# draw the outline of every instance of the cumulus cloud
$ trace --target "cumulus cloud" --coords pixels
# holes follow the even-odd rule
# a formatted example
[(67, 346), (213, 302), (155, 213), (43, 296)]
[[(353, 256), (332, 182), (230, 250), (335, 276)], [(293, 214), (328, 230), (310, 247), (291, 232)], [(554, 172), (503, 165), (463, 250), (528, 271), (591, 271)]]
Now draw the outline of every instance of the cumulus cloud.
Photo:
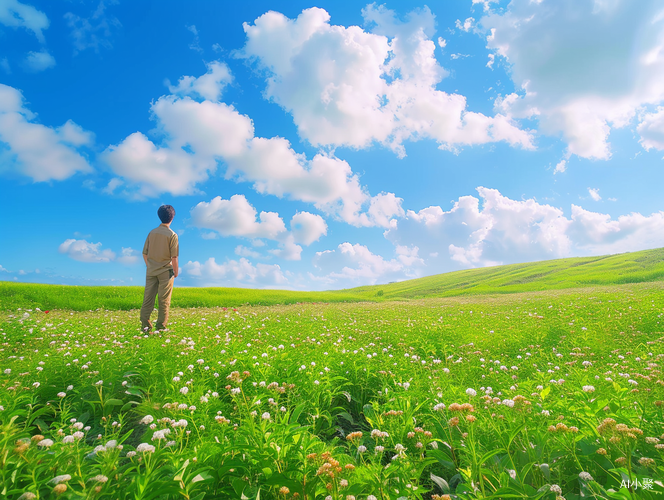
[(90, 243), (85, 240), (67, 239), (59, 246), (59, 252), (66, 255), (75, 260), (83, 262), (109, 262), (115, 260), (116, 254), (112, 251), (108, 249), (101, 250), (102, 243)]
[(221, 97), (224, 87), (228, 84), (232, 82), (232, 76), (228, 67), (224, 62), (214, 61), (207, 64), (207, 73), (199, 77), (185, 76), (181, 77), (176, 86), (169, 85), (169, 90), (172, 94), (196, 96), (213, 101), (218, 101)]
[(339, 245), (336, 249), (317, 252), (313, 262), (315, 268), (322, 274), (316, 275), (310, 273), (310, 278), (317, 282), (336, 287), (349, 287), (375, 284), (379, 282), (384, 282), (402, 280), (419, 276), (417, 268), (423, 263), (418, 257), (418, 249), (414, 247), (401, 246), (397, 248), (398, 258), (387, 260), (381, 256), (373, 253), (364, 245), (346, 242)]
[[(302, 247), (298, 244), (309, 245), (318, 239), (327, 232), (327, 226), (323, 218), (318, 215), (307, 212), (297, 212), (290, 221), (291, 232), (287, 230), (283, 220), (276, 212), (262, 212), (258, 214), (256, 209), (250, 204), (244, 195), (233, 195), (227, 200), (217, 196), (209, 202), (199, 202), (190, 212), (192, 225), (200, 228), (211, 229), (226, 237), (230, 236), (251, 239), (266, 239), (275, 241), (279, 243), (279, 248), (270, 250), (271, 254), (286, 260), (301, 260)], [(250, 252), (243, 247), (239, 247), (242, 252), (237, 255), (252, 256), (256, 252)]]
[(4, 160), (5, 167), (30, 177), (35, 181), (63, 180), (79, 172), (88, 172), (93, 171), (87, 160), (77, 149), (82, 146), (92, 145), (93, 135), (71, 121), (56, 129), (34, 122), (35, 116), (23, 103), (23, 97), (20, 91), (12, 87), (0, 84), (0, 142), (5, 144)]
[(139, 253), (135, 250), (129, 247), (123, 248), (119, 256), (110, 249), (101, 249), (103, 243), (91, 243), (84, 239), (67, 239), (58, 248), (59, 252), (66, 255), (71, 258), (78, 261), (92, 263), (103, 263), (115, 261), (128, 265), (135, 264), (139, 259)]
[(599, 195), (599, 189), (597, 188), (588, 188), (588, 192), (591, 198), (595, 201), (599, 201), (603, 198)]
[(190, 212), (192, 224), (200, 228), (205, 228), (215, 230), (223, 236), (233, 236), (249, 238), (265, 238), (274, 240), (278, 238), (280, 234), (286, 232), (285, 224), (277, 212), (262, 212), (258, 216), (256, 210), (247, 200), (245, 196), (236, 194), (225, 200), (218, 196), (208, 202), (199, 202)]
[(390, 9), (372, 4), (361, 11), (370, 32), (355, 26), (347, 27), (330, 25), (330, 15), (321, 8), (306, 9), (295, 19), (290, 19), (277, 12), (270, 11), (243, 27), (248, 38), (240, 55), (255, 62), (268, 73), (265, 95), (291, 113), (300, 135), (315, 146), (345, 146), (364, 148), (375, 142), (389, 146), (401, 156), (405, 155), (404, 141), (425, 138), (435, 139), (446, 150), (460, 146), (500, 141), (525, 148), (533, 148), (531, 134), (518, 128), (508, 117), (501, 115), (492, 117), (466, 110), (465, 96), (436, 90), (436, 85), (449, 73), (437, 63), (434, 53), (434, 16), (428, 8), (411, 11), (403, 22)]
[(320, 237), (327, 234), (327, 224), (321, 216), (307, 212), (297, 212), (292, 218), (290, 224), (292, 234), (294, 238), (294, 242), (306, 245), (309, 245), (320, 239)]
[(74, 54), (76, 54), (90, 48), (98, 53), (101, 47), (108, 49), (112, 48), (111, 39), (114, 31), (121, 27), (120, 21), (114, 16), (107, 13), (107, 8), (109, 4), (117, 3), (112, 0), (108, 1), (101, 0), (89, 17), (82, 17), (70, 12), (66, 13), (64, 17), (71, 31), (70, 33), (74, 46)]
[(514, 263), (578, 256), (593, 255), (639, 250), (664, 246), (664, 234), (660, 229), (664, 223), (664, 213), (660, 212), (647, 216), (635, 213), (614, 220), (608, 215), (585, 210), (573, 204), (571, 208), (571, 217), (566, 217), (561, 209), (529, 199), (525, 200), (513, 200), (503, 196), (498, 190), (478, 187), (479, 198), (463, 195), (448, 212), (436, 205), (417, 211), (407, 211), (406, 216), (385, 233), (387, 239), (397, 245), (417, 246), (427, 273), (431, 274), (462, 268)]
[[(348, 163), (331, 155), (320, 153), (309, 159), (293, 150), (288, 140), (278, 137), (269, 138), (255, 137), (252, 120), (225, 103), (202, 99), (205, 95), (218, 97), (225, 84), (223, 79), (215, 78), (213, 69), (195, 81), (184, 78), (173, 90), (194, 95), (181, 97), (174, 95), (163, 96), (151, 105), (152, 114), (163, 139), (162, 144), (157, 145), (140, 132), (136, 132), (117, 145), (110, 146), (102, 155), (102, 159), (131, 186), (125, 186), (129, 191), (133, 188), (139, 196), (147, 197), (166, 192), (176, 195), (197, 193), (196, 185), (206, 181), (216, 171), (220, 162), (226, 167), (225, 177), (240, 182), (250, 182), (257, 192), (310, 203), (325, 213), (357, 226), (388, 226), (391, 218), (402, 214), (401, 199), (390, 193), (382, 193), (373, 199), (362, 185)], [(196, 82), (209, 74), (210, 78), (204, 85)]]
[(237, 260), (230, 259), (222, 263), (217, 263), (215, 258), (210, 258), (203, 263), (196, 261), (189, 261), (183, 267), (184, 272), (202, 286), (241, 286), (245, 285), (261, 287), (285, 287), (289, 281), (279, 265), (253, 264), (244, 257)]
[(54, 67), (56, 64), (55, 58), (45, 49), (38, 52), (32, 51), (28, 53), (24, 61), (24, 66), (28, 71), (36, 73)]
[[(660, 2), (656, 0), (633, 2), (622, 0), (603, 2), (588, 0), (567, 0), (552, 2), (535, 2), (528, 0), (513, 0), (504, 10), (484, 16), (479, 23), (487, 35), (488, 48), (508, 60), (514, 84), (523, 91), (500, 99), (496, 102), (496, 109), (515, 118), (538, 117), (541, 132), (553, 135), (561, 134), (568, 145), (568, 153), (586, 158), (607, 159), (612, 155), (608, 138), (612, 129), (627, 126), (642, 106), (659, 104), (664, 98), (664, 18)], [(649, 148), (649, 127), (646, 118), (641, 142)]]
[(637, 129), (640, 136), (640, 142), (644, 148), (648, 151), (652, 149), (664, 150), (664, 107), (660, 106), (653, 113), (645, 113), (642, 117)]
[(563, 173), (566, 171), (567, 165), (567, 160), (564, 159), (557, 163), (555, 168), (554, 171), (554, 175), (559, 173)]
[(43, 30), (47, 29), (50, 23), (48, 17), (41, 11), (30, 5), (22, 3), (17, 0), (3, 0), (0, 4), (0, 23), (6, 26), (15, 28), (22, 27), (34, 34), (40, 42), (44, 42)]

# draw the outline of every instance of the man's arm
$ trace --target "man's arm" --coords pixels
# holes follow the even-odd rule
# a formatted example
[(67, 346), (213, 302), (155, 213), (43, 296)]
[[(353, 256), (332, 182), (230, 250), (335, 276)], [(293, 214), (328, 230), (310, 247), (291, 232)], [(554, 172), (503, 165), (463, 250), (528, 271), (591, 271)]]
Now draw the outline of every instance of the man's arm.
[(178, 277), (179, 272), (178, 261), (178, 257), (173, 257), (171, 260), (171, 261), (173, 268), (174, 273), (174, 277)]
[(147, 254), (142, 254), (146, 265), (146, 267), (148, 263), (148, 259)]

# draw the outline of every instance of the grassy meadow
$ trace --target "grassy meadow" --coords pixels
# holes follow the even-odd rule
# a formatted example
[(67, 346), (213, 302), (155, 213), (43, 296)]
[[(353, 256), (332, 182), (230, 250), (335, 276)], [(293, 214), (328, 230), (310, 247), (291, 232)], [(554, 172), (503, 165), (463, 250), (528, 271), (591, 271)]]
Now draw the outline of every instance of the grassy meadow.
[[(335, 291), (313, 292), (232, 288), (176, 288), (171, 305), (180, 308), (252, 305), (276, 305), (306, 302), (353, 302), (485, 294), (501, 294), (607, 285), (613, 285), (656, 281), (664, 279), (664, 248), (600, 257), (572, 258), (458, 271), (401, 282)], [(18, 308), (63, 309), (82, 311), (99, 309), (126, 310), (141, 308), (144, 287), (125, 287), (103, 286), (96, 287), (43, 285), (0, 281), (0, 310), (14, 310)]]
[(660, 250), (593, 259), (575, 259), (466, 271), (377, 287), (318, 293), (176, 289), (169, 330), (148, 336), (139, 331), (137, 311), (125, 311), (140, 289), (56, 287), (2, 283), (0, 289), (3, 313), (0, 319), (0, 496), (10, 499), (248, 499), (252, 500), (555, 499), (605, 498), (630, 500), (662, 498), (664, 491), (664, 286)]

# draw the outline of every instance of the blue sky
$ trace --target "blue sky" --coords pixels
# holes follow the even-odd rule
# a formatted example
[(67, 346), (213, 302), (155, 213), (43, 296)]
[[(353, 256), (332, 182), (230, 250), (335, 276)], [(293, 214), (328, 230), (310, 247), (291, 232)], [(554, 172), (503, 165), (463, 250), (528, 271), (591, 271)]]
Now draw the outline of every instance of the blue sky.
[(220, 2), (34, 1), (0, 0), (0, 202), (4, 221), (0, 260), (0, 280), (50, 283), (143, 285), (145, 271), (140, 254), (146, 234), (159, 223), (155, 212), (161, 203), (174, 205), (181, 252), (179, 286), (231, 286), (304, 289), (333, 289), (399, 280), (473, 267), (664, 247), (664, 205), (662, 201), (664, 129), (664, 11), (657, 1), (587, 0), (412, 2)]

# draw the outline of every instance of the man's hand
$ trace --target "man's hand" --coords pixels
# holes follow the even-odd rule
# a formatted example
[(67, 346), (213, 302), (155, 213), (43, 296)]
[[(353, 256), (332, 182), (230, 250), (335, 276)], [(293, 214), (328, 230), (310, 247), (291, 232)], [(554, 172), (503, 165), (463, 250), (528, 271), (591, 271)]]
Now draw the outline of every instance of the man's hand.
[(178, 277), (179, 271), (178, 261), (178, 257), (173, 257), (171, 261), (172, 263), (174, 273), (174, 277)]
[(147, 254), (142, 254), (145, 262), (146, 268), (148, 264), (148, 259)]

